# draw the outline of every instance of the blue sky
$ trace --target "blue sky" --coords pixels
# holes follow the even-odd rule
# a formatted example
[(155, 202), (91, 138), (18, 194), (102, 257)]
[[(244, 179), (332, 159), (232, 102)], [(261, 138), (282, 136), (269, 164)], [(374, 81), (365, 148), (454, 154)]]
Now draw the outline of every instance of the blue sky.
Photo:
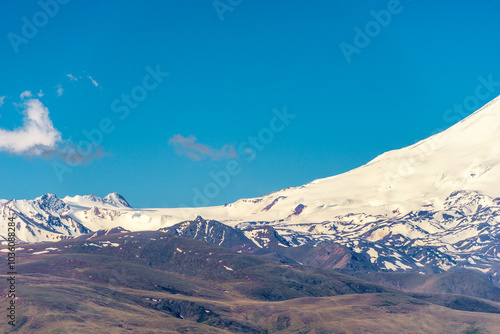
[[(358, 167), (386, 151), (407, 146), (453, 124), (468, 113), (475, 104), (484, 104), (500, 93), (500, 19), (500, 1), (392, 1), (255, 1), (241, 0), (198, 1), (40, 1), (0, 1), (0, 74), (0, 198), (33, 198), (52, 191), (60, 197), (87, 194), (103, 195), (119, 191), (134, 207), (169, 207), (225, 204), (241, 198), (258, 196), (290, 186), (296, 186)], [(470, 105), (460, 112), (453, 105)], [(85, 133), (94, 134), (92, 146)], [(258, 144), (250, 144), (252, 136)]]

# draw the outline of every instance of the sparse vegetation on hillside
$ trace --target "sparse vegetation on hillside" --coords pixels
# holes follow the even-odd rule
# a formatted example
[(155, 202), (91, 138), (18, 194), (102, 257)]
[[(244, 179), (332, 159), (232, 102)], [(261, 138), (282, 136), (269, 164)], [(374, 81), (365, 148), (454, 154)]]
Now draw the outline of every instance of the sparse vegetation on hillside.
[(281, 264), (255, 256), (240, 254), (214, 245), (157, 232), (138, 232), (109, 235), (86, 240), (77, 240), (31, 245), (18, 252), (19, 290), (17, 327), (13, 328), (5, 323), (0, 326), (4, 332), (31, 333), (281, 333), (350, 333), (359, 332), (382, 333), (400, 333), (400, 328), (405, 328), (407, 333), (441, 333), (453, 330), (465, 331), (476, 330), (468, 324), (477, 321), (486, 329), (499, 328), (500, 320), (497, 314), (478, 312), (463, 312), (440, 306), (410, 296), (402, 292), (324, 269)]

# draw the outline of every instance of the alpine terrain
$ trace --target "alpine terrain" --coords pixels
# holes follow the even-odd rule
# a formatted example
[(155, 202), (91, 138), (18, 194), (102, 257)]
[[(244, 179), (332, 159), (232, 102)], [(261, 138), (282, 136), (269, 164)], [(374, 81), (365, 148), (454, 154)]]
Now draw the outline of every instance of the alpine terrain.
[(447, 130), (404, 148), (384, 153), (365, 165), (345, 173), (322, 179), (297, 187), (291, 187), (260, 197), (240, 200), (223, 206), (199, 208), (161, 208), (133, 209), (121, 195), (113, 193), (103, 198), (93, 195), (58, 198), (55, 194), (46, 194), (32, 200), (0, 200), (0, 220), (2, 235), (6, 239), (7, 217), (17, 216), (17, 237), (23, 242), (57, 241), (99, 231), (100, 235), (111, 229), (120, 228), (129, 231), (155, 230), (217, 244), (241, 252), (264, 255), (281, 261), (308, 264), (328, 268), (365, 270), (387, 272), (440, 273), (459, 268), (477, 270), (498, 283), (500, 263), (500, 96)]

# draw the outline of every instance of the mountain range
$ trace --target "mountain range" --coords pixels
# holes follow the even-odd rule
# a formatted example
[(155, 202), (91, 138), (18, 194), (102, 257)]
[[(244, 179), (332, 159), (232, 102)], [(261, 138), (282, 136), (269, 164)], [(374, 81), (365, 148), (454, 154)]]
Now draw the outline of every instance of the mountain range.
[[(1, 243), (6, 245), (8, 217), (16, 217), (16, 269), (22, 278), (16, 302), (20, 311), (16, 328), (3, 324), (3, 332), (36, 333), (82, 332), (89, 333), (186, 333), (311, 333), (493, 333), (500, 325), (500, 166), (500, 96), (452, 127), (406, 148), (385, 153), (366, 164), (349, 172), (255, 198), (243, 199), (222, 206), (198, 208), (133, 208), (118, 192), (102, 197), (90, 195), (59, 198), (52, 192), (31, 200), (0, 200)], [(7, 273), (7, 260), (2, 256), (0, 266)], [(1, 252), (8, 253), (9, 249), (3, 245)]]
[[(281, 263), (259, 256), (244, 254), (210, 243), (158, 231), (132, 232), (116, 229), (100, 235), (93, 233), (67, 240), (21, 245), (16, 252), (16, 271), (20, 273), (16, 291), (17, 318), (15, 327), (3, 322), (0, 326), (4, 333), (110, 333), (350, 333), (495, 333), (500, 325), (499, 287), (469, 272), (462, 272), (431, 275), (414, 274), (404, 279), (397, 273), (360, 274), (362, 278), (353, 277), (333, 270), (304, 265)], [(7, 261), (2, 257), (0, 269), (3, 273), (8, 271)], [(381, 286), (379, 280), (385, 280), (388, 286)]]
[(458, 268), (478, 270), (498, 283), (500, 266), (500, 96), (450, 128), (408, 147), (384, 153), (365, 165), (343, 174), (317, 180), (302, 186), (288, 188), (260, 197), (240, 200), (221, 206), (201, 208), (159, 208), (133, 209), (120, 194), (112, 193), (103, 198), (93, 195), (58, 198), (55, 194), (46, 194), (32, 200), (0, 200), (0, 224), (5, 232), (8, 216), (18, 216), (17, 237), (23, 242), (56, 241), (80, 236), (92, 232), (120, 228), (130, 231), (158, 230), (213, 243), (246, 253), (272, 253), (283, 261), (314, 264), (327, 268), (363, 268), (367, 270), (413, 272), (422, 274), (443, 272)]

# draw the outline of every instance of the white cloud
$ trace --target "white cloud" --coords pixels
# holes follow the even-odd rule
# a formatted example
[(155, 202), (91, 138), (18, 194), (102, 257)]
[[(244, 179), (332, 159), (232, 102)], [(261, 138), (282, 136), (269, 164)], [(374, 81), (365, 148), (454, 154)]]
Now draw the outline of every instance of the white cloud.
[(25, 91), (20, 94), (20, 98), (23, 99), (28, 97), (32, 97), (32, 95), (31, 91), (27, 91), (29, 90)]
[[(24, 116), (22, 126), (11, 131), (9, 130), (0, 129), (0, 150), (19, 155), (42, 155), (56, 150), (61, 141), (61, 134), (58, 130), (54, 128), (53, 124), (49, 116), (49, 110), (37, 99), (28, 99), (21, 104), (24, 108), (23, 112)], [(22, 98), (32, 95), (27, 90), (21, 94)]]
[[(109, 154), (105, 153), (102, 147), (94, 143), (81, 147), (70, 140), (63, 140), (60, 132), (54, 127), (49, 115), (49, 111), (37, 98), (29, 98), (24, 100), (17, 106), (23, 108), (23, 122), (22, 126), (13, 130), (0, 129), (0, 152), (4, 151), (16, 155), (33, 156), (37, 156), (49, 159), (60, 159), (73, 166), (90, 163), (93, 159), (98, 159)], [(30, 95), (27, 91), (20, 95), (25, 97)]]
[(63, 91), (64, 91), (62, 86), (63, 85), (59, 84), (55, 87), (57, 87), (57, 91), (56, 92), (59, 97), (63, 95)]
[(220, 149), (215, 149), (207, 145), (203, 144), (197, 142), (197, 138), (194, 136), (184, 137), (180, 134), (176, 134), (171, 138), (169, 139), (168, 143), (175, 148), (176, 153), (179, 155), (184, 155), (190, 159), (196, 161), (202, 160), (206, 158), (213, 160), (229, 159), (237, 157), (237, 154), (235, 150), (234, 146), (226, 144)]
[(39, 97), (43, 97), (44, 95), (43, 91), (41, 89), (37, 95)]
[(92, 78), (91, 76), (87, 76), (87, 78), (89, 78), (94, 86), (99, 87), (99, 83)]
[[(67, 77), (72, 81), (79, 81), (77, 80), (82, 79), (82, 76), (76, 76), (72, 74), (66, 74)], [(88, 75), (89, 76), (86, 76), (91, 82), (95, 87), (100, 87), (100, 85), (92, 76)]]
[(0, 96), (0, 108), (4, 103), (4, 99), (5, 101), (6, 96)]

